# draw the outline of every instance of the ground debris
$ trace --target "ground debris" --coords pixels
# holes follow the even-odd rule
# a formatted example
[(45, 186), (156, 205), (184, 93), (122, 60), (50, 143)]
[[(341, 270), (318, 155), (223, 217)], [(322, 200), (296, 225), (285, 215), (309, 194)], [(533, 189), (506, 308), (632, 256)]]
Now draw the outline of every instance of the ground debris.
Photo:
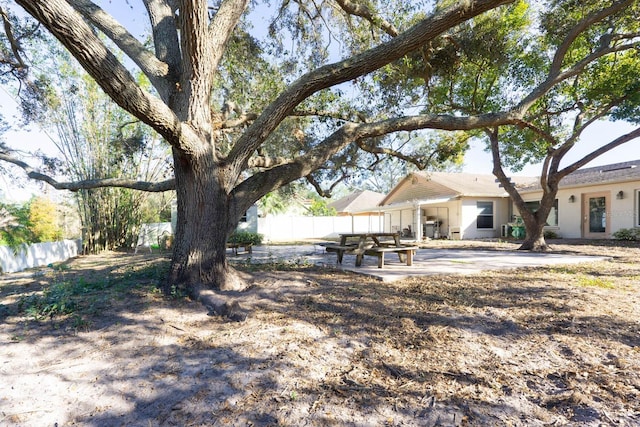
[[(333, 270), (291, 270), (256, 274), (255, 287), (245, 292), (239, 304), (252, 315), (239, 324), (218, 316), (207, 316), (199, 303), (161, 297), (148, 289), (134, 288), (105, 302), (91, 293), (81, 313), (36, 321), (17, 306), (25, 293), (38, 293), (46, 284), (37, 277), (30, 284), (1, 282), (0, 371), (4, 390), (0, 398), (0, 425), (150, 425), (263, 426), (286, 425), (327, 426), (409, 425), (432, 426), (562, 426), (640, 425), (640, 269), (638, 248), (631, 247), (552, 245), (557, 250), (611, 255), (614, 261), (595, 264), (495, 272), (462, 277), (435, 276), (387, 284)], [(69, 263), (64, 280), (89, 276), (86, 269), (90, 261), (93, 275), (102, 270), (125, 274), (158, 260), (148, 255), (133, 260), (127, 256), (83, 257)]]

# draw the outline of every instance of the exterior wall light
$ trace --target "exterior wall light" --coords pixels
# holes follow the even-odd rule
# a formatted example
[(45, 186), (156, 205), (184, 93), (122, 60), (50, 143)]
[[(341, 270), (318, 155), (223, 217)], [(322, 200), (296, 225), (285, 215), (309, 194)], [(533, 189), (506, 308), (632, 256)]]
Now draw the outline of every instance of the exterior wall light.
[(571, 203), (574, 203), (575, 201), (575, 196), (573, 195), (571, 195), (568, 200), (570, 204)]
[(617, 193), (616, 198), (619, 200), (624, 199), (624, 192), (621, 190)]

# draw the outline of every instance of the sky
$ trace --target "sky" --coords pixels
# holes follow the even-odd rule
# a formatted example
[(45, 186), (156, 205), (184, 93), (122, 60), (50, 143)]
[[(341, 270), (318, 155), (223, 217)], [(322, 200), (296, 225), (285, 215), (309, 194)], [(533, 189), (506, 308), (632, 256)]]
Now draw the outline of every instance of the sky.
[[(603, 122), (592, 125), (584, 134), (580, 141), (566, 157), (561, 166), (565, 166), (592, 151), (599, 146), (631, 130), (633, 126), (619, 122), (615, 123)], [(40, 149), (49, 155), (56, 155), (55, 150), (49, 136), (37, 128), (33, 128), (29, 131), (13, 131), (2, 136), (11, 147), (31, 150)], [(22, 171), (12, 168), (17, 171), (18, 176), (6, 176), (0, 175), (0, 197), (17, 202), (23, 202), (29, 199), (32, 194), (41, 192), (42, 184), (28, 183), (25, 188), (14, 185), (16, 181), (26, 181), (26, 176)], [(145, 33), (143, 18), (138, 13), (133, 13), (130, 7), (122, 7), (122, 2), (107, 0), (95, 1), (112, 14), (138, 37)], [(478, 142), (473, 142), (470, 149), (465, 156), (463, 171), (469, 173), (492, 174), (492, 163), (490, 154), (484, 151), (482, 144)], [(601, 156), (587, 165), (589, 167), (640, 159), (640, 139), (636, 139), (621, 146)], [(16, 117), (16, 104), (7, 92), (0, 88), (0, 112), (8, 122), (14, 123), (18, 121)], [(541, 164), (526, 166), (522, 171), (508, 173), (514, 176), (540, 176)]]
[[(633, 130), (635, 126), (622, 122), (598, 122), (590, 126), (583, 134), (579, 141), (564, 158), (560, 166), (564, 167), (580, 159), (606, 143), (610, 142), (616, 138)], [(592, 167), (640, 159), (640, 139), (636, 139), (614, 149), (600, 156), (586, 165), (585, 167)], [(464, 172), (474, 173), (491, 174), (493, 166), (490, 153), (484, 151), (484, 145), (476, 141), (471, 144), (471, 148), (466, 154), (463, 168)], [(532, 164), (525, 167), (522, 171), (510, 173), (514, 176), (541, 176), (541, 164)]]

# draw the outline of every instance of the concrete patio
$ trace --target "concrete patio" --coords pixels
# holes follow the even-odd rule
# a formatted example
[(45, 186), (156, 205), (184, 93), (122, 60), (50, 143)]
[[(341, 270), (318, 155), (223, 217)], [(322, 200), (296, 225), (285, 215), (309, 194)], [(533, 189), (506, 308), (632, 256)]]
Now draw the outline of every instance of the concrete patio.
[(412, 267), (400, 262), (397, 256), (391, 254), (385, 258), (385, 266), (382, 270), (377, 267), (376, 257), (365, 256), (361, 267), (355, 267), (355, 255), (345, 255), (342, 265), (336, 263), (336, 253), (326, 253), (323, 247), (309, 244), (296, 246), (254, 246), (252, 254), (230, 255), (231, 262), (247, 261), (249, 256), (252, 262), (284, 261), (289, 262), (312, 263), (317, 265), (334, 267), (377, 278), (383, 281), (394, 281), (411, 277), (442, 274), (473, 274), (489, 270), (514, 269), (524, 267), (552, 265), (562, 265), (593, 262), (607, 259), (606, 257), (586, 256), (572, 254), (536, 253), (526, 251), (459, 249), (440, 249), (422, 248), (416, 251)]

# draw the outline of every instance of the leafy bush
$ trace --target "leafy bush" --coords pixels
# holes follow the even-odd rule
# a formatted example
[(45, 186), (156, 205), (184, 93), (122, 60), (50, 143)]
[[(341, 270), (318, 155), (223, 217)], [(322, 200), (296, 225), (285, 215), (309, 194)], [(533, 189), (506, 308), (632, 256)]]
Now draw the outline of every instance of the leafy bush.
[(228, 243), (260, 245), (263, 239), (263, 235), (258, 233), (251, 232), (245, 231), (236, 231), (228, 238)]
[(30, 229), (29, 214), (29, 209), (27, 205), (4, 205), (0, 204), (0, 245), (5, 245), (11, 247), (15, 252), (24, 244), (29, 244), (34, 242), (34, 236)]
[(334, 207), (329, 207), (327, 201), (322, 199), (315, 199), (307, 209), (308, 216), (334, 216), (338, 213)]
[(640, 240), (640, 227), (635, 227), (627, 229), (623, 228), (613, 233), (613, 237), (618, 240), (624, 240), (631, 241)]

